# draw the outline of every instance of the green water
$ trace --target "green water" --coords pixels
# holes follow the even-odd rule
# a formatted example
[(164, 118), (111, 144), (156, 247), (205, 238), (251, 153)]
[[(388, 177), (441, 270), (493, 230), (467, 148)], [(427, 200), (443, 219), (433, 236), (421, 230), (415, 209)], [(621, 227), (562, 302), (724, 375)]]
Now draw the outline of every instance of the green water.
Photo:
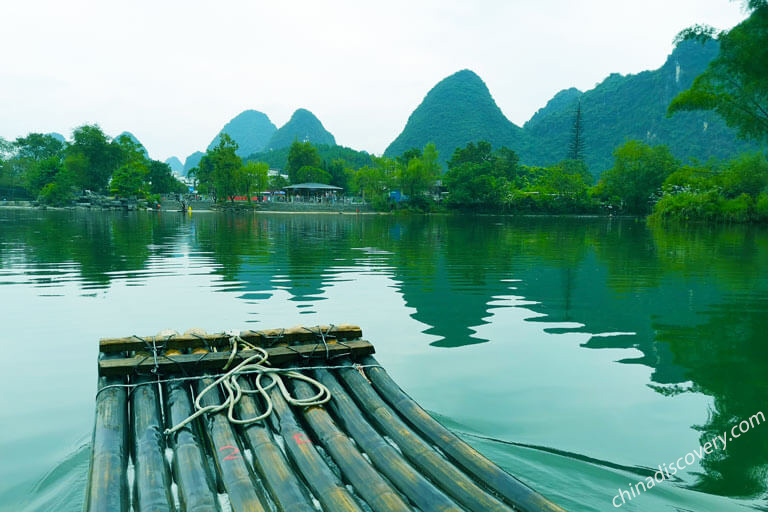
[[(97, 341), (100, 337), (155, 333), (163, 328), (249, 329), (323, 323), (357, 323), (377, 348), (377, 357), (401, 386), (438, 418), (495, 461), (570, 511), (614, 510), (612, 498), (662, 465), (674, 461), (739, 421), (768, 407), (768, 230), (745, 227), (660, 229), (629, 219), (413, 217), (325, 215), (226, 215), (220, 214), (43, 212), (0, 210), (0, 385), (0, 509), (80, 511), (88, 463), (88, 445), (92, 423)], [(624, 511), (698, 511), (767, 510), (768, 425), (759, 425), (699, 462), (621, 506)]]

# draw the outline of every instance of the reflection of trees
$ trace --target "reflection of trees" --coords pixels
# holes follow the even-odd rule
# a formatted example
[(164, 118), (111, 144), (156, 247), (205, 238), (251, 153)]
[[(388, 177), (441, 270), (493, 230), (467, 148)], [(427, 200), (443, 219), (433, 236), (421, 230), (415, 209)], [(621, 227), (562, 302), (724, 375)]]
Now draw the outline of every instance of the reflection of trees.
[(269, 228), (265, 218), (251, 214), (222, 213), (220, 214), (206, 214), (194, 217), (195, 237), (198, 248), (208, 253), (221, 266), (217, 270), (224, 278), (231, 281), (239, 279), (238, 273), (244, 263), (265, 264), (271, 261), (270, 252)]
[[(684, 328), (659, 325), (657, 341), (668, 345), (673, 355), (674, 363), (684, 368), (684, 379), (693, 381), (698, 391), (714, 397), (714, 407), (706, 424), (696, 428), (702, 431), (701, 445), (724, 432), (729, 432), (732, 426), (760, 411), (765, 412), (768, 393), (768, 342), (766, 336), (768, 329), (768, 295), (759, 299), (729, 296), (729, 301), (719, 305), (706, 312), (702, 323)], [(696, 487), (702, 491), (726, 495), (753, 496), (765, 490), (764, 468), (768, 467), (768, 429), (761, 426), (728, 443), (726, 452), (715, 451), (705, 457), (702, 464), (706, 471), (702, 476)]]
[(660, 263), (666, 271), (675, 271), (687, 276), (694, 276), (701, 273), (702, 269), (708, 269), (724, 288), (737, 291), (752, 288), (756, 280), (765, 276), (765, 267), (768, 256), (768, 232), (746, 225), (723, 226), (701, 225), (668, 225), (650, 224), (649, 229), (658, 252)]
[[(106, 287), (118, 272), (143, 270), (151, 254), (162, 255), (174, 249), (168, 243), (179, 231), (179, 216), (167, 218), (154, 213), (136, 212), (94, 212), (76, 211), (56, 211), (32, 215), (28, 212), (16, 213), (12, 221), (3, 223), (2, 239), (5, 247), (15, 247), (20, 250), (26, 263), (34, 263), (44, 266), (53, 263), (73, 262), (77, 264), (85, 286)], [(0, 258), (6, 258), (10, 255), (0, 253)]]
[[(619, 219), (590, 225), (578, 236), (579, 227), (567, 227), (573, 234), (552, 235), (559, 227), (540, 223), (535, 228), (547, 238), (563, 238), (558, 245), (573, 256), (558, 269), (558, 258), (551, 258), (550, 250), (528, 251), (528, 255), (539, 259), (514, 268), (522, 296), (542, 303), (530, 307), (547, 315), (546, 322), (570, 320), (585, 324), (589, 332), (632, 331), (636, 336), (594, 337), (584, 345), (589, 348), (636, 348), (644, 354), (639, 358), (621, 362), (653, 367), (653, 388), (667, 395), (689, 388), (713, 397), (713, 409), (706, 424), (694, 427), (702, 431), (702, 443), (764, 408), (768, 382), (768, 346), (765, 335), (768, 330), (768, 302), (766, 272), (768, 257), (768, 231), (745, 227), (665, 228)], [(695, 487), (703, 491), (734, 496), (754, 496), (767, 489), (763, 473), (768, 464), (768, 430), (757, 429), (728, 444), (726, 452), (715, 451), (703, 460), (704, 471)], [(577, 255), (579, 239), (588, 249), (583, 258)], [(562, 278), (565, 269), (570, 268), (570, 276)], [(572, 237), (575, 244), (562, 243)]]

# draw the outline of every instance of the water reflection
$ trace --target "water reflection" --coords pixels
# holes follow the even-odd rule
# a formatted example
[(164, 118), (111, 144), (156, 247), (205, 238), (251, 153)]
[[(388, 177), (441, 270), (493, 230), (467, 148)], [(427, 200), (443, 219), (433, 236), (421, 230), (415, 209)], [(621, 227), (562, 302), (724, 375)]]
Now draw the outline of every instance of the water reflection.
[[(348, 215), (243, 215), (146, 213), (24, 212), (0, 212), (0, 285), (41, 287), (38, 295), (58, 295), (57, 289), (76, 283), (83, 295), (107, 291), (117, 282), (158, 290), (155, 278), (165, 277), (164, 285), (186, 290), (190, 281), (236, 298), (249, 321), (266, 327), (298, 323), (301, 314), (308, 319), (361, 319), (402, 357), (402, 367), (420, 375), (424, 359), (436, 365), (415, 391), (429, 394), (436, 409), (455, 412), (447, 420), (471, 429), (593, 456), (595, 424), (613, 425), (615, 440), (599, 439), (622, 465), (651, 466), (668, 460), (640, 460), (641, 445), (619, 460), (618, 446), (644, 435), (665, 435), (638, 430), (655, 425), (648, 415), (661, 416), (676, 408), (699, 411), (684, 417), (703, 442), (766, 407), (768, 359), (768, 231), (743, 227), (680, 229), (651, 227), (631, 219), (352, 216)], [(768, 465), (768, 429), (758, 428), (704, 459), (698, 475), (687, 475), (686, 483), (696, 490), (729, 496), (756, 496), (766, 490), (764, 471)], [(480, 400), (467, 389), (450, 396), (435, 388), (452, 379), (478, 386)], [(675, 438), (652, 455), (676, 457), (692, 449)], [(515, 405), (491, 418), (481, 413), (499, 403)], [(626, 419), (611, 411), (612, 402), (627, 401)], [(553, 411), (571, 424), (553, 424)], [(561, 397), (563, 388), (571, 388), (573, 397)], [(222, 296), (222, 308), (232, 307)]]

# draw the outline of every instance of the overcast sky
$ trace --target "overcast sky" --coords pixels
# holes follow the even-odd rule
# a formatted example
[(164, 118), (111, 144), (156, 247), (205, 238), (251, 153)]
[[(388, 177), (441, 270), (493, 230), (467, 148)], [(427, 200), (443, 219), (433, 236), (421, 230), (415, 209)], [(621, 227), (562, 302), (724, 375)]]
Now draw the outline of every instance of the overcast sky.
[(502, 111), (513, 122), (521, 126), (560, 89), (573, 86), (587, 91), (613, 72), (627, 74), (660, 67), (671, 50), (675, 33), (697, 22), (728, 29), (746, 17), (740, 3), (726, 0), (618, 0), (378, 1), (143, 1), (27, 0), (3, 2), (0, 33), (0, 136), (9, 140), (32, 131), (58, 131), (69, 138), (73, 127), (96, 122), (111, 136), (131, 130), (155, 159), (186, 155), (205, 148), (224, 123), (245, 109), (261, 110), (279, 127), (300, 107), (310, 109), (336, 137), (337, 143), (379, 154), (399, 134), (412, 111), (438, 81), (460, 69), (470, 68), (483, 78)]

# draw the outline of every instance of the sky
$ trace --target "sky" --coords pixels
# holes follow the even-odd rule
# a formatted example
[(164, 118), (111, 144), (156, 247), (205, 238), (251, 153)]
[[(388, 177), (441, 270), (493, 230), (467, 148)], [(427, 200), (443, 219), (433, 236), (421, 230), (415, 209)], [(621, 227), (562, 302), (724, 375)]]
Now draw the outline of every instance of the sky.
[(69, 138), (74, 127), (97, 122), (111, 137), (129, 130), (146, 146), (152, 158), (184, 157), (206, 147), (226, 122), (247, 108), (264, 112), (279, 128), (297, 108), (306, 108), (315, 114), (340, 144), (380, 155), (401, 131), (409, 116), (436, 82), (465, 67), (481, 76), (505, 116), (521, 126), (558, 91), (570, 87), (589, 90), (611, 73), (629, 74), (660, 67), (672, 49), (674, 36), (683, 28), (701, 22), (726, 30), (747, 17), (738, 0), (493, 0), (283, 1), (109, 0), (26, 0), (3, 2), (0, 36), (0, 137), (10, 140), (31, 132), (59, 132)]

